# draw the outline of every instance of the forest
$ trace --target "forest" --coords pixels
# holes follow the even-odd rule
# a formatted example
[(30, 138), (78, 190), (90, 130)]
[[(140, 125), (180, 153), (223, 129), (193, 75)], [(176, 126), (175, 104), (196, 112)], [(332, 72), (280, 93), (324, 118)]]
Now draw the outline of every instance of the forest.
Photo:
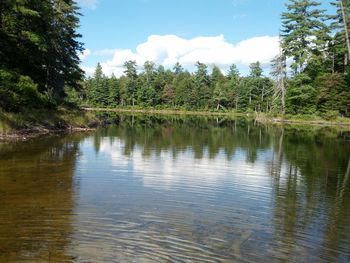
[(36, 0), (5, 0), (0, 3), (0, 107), (7, 111), (18, 111), (32, 107), (54, 107), (63, 103), (68, 103), (83, 106), (106, 108), (122, 107), (187, 109), (208, 111), (261, 112), (278, 114), (307, 115), (317, 115), (327, 118), (350, 115), (350, 40), (349, 36), (350, 16), (350, 0), (329, 1), (333, 15), (322, 9), (321, 1), (305, 0), (286, 0), (286, 10), (281, 14), (280, 47), (279, 55), (271, 61), (270, 72), (262, 69), (267, 67), (258, 61), (251, 64), (249, 75), (242, 76), (235, 64), (227, 72), (223, 72), (218, 66), (196, 63), (194, 72), (189, 72), (179, 62), (169, 69), (150, 61), (138, 66), (136, 61), (126, 61), (124, 75), (120, 77), (105, 75), (99, 63), (93, 76), (85, 78), (83, 72), (79, 67), (79, 54), (83, 49), (83, 44), (79, 42), (79, 10), (75, 2), (71, 0), (40, 1)]

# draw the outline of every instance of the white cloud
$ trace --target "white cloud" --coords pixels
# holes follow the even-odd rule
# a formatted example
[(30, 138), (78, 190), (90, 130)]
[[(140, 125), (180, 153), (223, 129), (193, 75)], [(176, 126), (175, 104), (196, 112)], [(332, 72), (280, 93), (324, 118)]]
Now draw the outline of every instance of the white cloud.
[[(261, 187), (268, 186), (271, 178), (267, 172), (266, 163), (271, 159), (272, 151), (267, 151), (259, 156), (255, 164), (248, 163), (243, 161), (247, 153), (243, 150), (238, 150), (231, 160), (227, 160), (221, 150), (216, 158), (210, 159), (206, 150), (202, 159), (195, 159), (193, 152), (190, 148), (182, 152), (178, 152), (175, 159), (172, 150), (163, 150), (156, 155), (155, 152), (148, 157), (143, 156), (143, 147), (139, 145), (135, 146), (133, 152), (130, 156), (126, 156), (122, 153), (125, 148), (125, 142), (117, 138), (112, 142), (106, 138), (101, 141), (100, 154), (104, 154), (104, 160), (110, 161), (113, 170), (124, 171), (129, 169), (133, 171), (133, 175), (141, 177), (145, 187), (170, 190), (176, 189), (180, 184), (182, 188), (193, 188), (193, 186), (202, 186), (200, 189), (214, 190), (228, 180), (249, 186), (253, 184)], [(243, 171), (247, 176), (241, 177)]]
[(87, 57), (91, 55), (91, 50), (89, 49), (85, 49), (84, 51), (79, 54), (79, 57), (81, 61), (84, 61)]
[(117, 49), (102, 49), (104, 50), (99, 50), (94, 52), (93, 55), (98, 56), (110, 56), (115, 55), (113, 54), (119, 50)]
[(215, 64), (223, 69), (234, 63), (240, 65), (247, 66), (251, 63), (259, 61), (264, 65), (268, 65), (273, 57), (278, 54), (279, 48), (279, 41), (278, 37), (272, 36), (268, 36), (254, 37), (240, 42), (236, 44), (230, 43), (226, 41), (223, 35), (208, 37), (198, 37), (191, 39), (186, 39), (173, 35), (153, 35), (148, 37), (147, 41), (138, 45), (135, 52), (130, 49), (108, 50), (95, 51), (93, 54), (106, 55), (114, 52), (112, 59), (101, 63), (103, 69), (105, 74), (109, 75), (113, 73), (118, 76), (122, 75), (124, 62), (130, 60), (135, 60), (138, 65), (142, 65), (147, 61), (152, 61), (167, 67), (173, 66), (176, 62), (180, 62), (184, 66), (188, 68), (192, 66), (198, 61), (211, 65)]
[(85, 72), (86, 76), (91, 76), (93, 75), (95, 71), (95, 67), (91, 67), (83, 66), (81, 67), (84, 72)]
[(93, 9), (95, 9), (97, 7), (99, 0), (77, 0), (77, 2), (79, 5)]

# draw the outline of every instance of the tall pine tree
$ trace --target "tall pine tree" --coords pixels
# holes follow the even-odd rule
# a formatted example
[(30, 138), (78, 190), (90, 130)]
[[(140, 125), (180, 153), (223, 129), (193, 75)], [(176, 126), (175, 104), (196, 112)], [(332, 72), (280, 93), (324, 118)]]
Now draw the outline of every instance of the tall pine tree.
[(319, 9), (320, 3), (312, 0), (289, 0), (287, 7), (287, 12), (282, 13), (282, 45), (284, 56), (293, 58), (292, 68), (295, 73), (300, 73), (305, 69), (309, 61), (315, 56), (319, 58), (325, 55), (326, 50), (329, 39), (329, 27), (323, 22), (326, 19), (325, 10)]

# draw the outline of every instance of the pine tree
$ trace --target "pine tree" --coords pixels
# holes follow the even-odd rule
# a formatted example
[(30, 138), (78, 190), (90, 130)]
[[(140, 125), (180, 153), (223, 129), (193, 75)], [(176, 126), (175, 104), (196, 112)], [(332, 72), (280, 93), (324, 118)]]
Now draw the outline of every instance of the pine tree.
[(178, 75), (184, 72), (184, 70), (182, 66), (178, 61), (174, 66), (173, 69), (175, 75)]
[(197, 102), (197, 107), (201, 108), (207, 106), (208, 106), (208, 102), (210, 98), (210, 79), (208, 75), (207, 67), (208, 66), (202, 63), (198, 62), (196, 64), (197, 69), (194, 76), (195, 82), (195, 87), (193, 90), (192, 97), (197, 99), (194, 100)]
[[(0, 0), (0, 69), (11, 73), (16, 78), (23, 76), (28, 76), (37, 85), (37, 90), (46, 95), (47, 99), (53, 104), (61, 101), (65, 95), (64, 92), (64, 86), (69, 86), (74, 88), (78, 88), (83, 77), (83, 73), (79, 66), (79, 62), (78, 53), (82, 51), (82, 45), (77, 39), (81, 36), (75, 31), (79, 25), (78, 10), (75, 2), (71, 0), (57, 0), (47, 1), (33, 0), (29, 1), (25, 0)], [(14, 89), (12, 92), (17, 93)]]
[(119, 105), (120, 95), (120, 89), (119, 82), (115, 75), (113, 73), (111, 77), (112, 78), (109, 78), (107, 82), (108, 84), (109, 96), (108, 101), (108, 105), (113, 106), (115, 106)]
[(106, 77), (103, 73), (102, 67), (100, 63), (98, 63), (93, 77), (91, 81), (91, 89), (89, 93), (89, 98), (93, 105), (98, 106), (102, 106), (104, 107), (109, 105), (109, 89)]
[(221, 106), (222, 109), (224, 107), (222, 106), (228, 102), (226, 86), (225, 83), (226, 79), (224, 75), (222, 74), (220, 69), (216, 66), (214, 66), (212, 70), (212, 73), (210, 77), (211, 88), (210, 91), (213, 95), (213, 102), (218, 110)]
[(330, 38), (328, 34), (330, 30), (328, 26), (323, 22), (326, 18), (325, 11), (318, 8), (321, 4), (319, 2), (311, 0), (289, 0), (287, 7), (287, 12), (282, 13), (282, 45), (284, 56), (293, 58), (293, 62), (291, 66), (295, 73), (299, 73), (304, 70), (309, 60), (314, 56), (320, 57), (324, 56)]
[(136, 61), (128, 61), (124, 63), (125, 70), (124, 72), (126, 76), (126, 84), (125, 82), (126, 88), (125, 88), (127, 99), (126, 97), (127, 102), (132, 102), (130, 103), (134, 106), (135, 105), (135, 101), (137, 89), (137, 80), (138, 76), (136, 66), (137, 68)]

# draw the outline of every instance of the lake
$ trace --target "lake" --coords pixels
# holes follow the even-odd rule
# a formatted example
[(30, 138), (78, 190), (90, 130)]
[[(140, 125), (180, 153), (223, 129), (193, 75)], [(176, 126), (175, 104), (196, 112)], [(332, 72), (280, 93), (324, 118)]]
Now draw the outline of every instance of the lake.
[(350, 133), (330, 128), (262, 125), (249, 120), (217, 118), (134, 116), (113, 116), (113, 124), (90, 133), (78, 133), (64, 136), (53, 135), (23, 142), (0, 144), (0, 262), (219, 262), (350, 262)]

